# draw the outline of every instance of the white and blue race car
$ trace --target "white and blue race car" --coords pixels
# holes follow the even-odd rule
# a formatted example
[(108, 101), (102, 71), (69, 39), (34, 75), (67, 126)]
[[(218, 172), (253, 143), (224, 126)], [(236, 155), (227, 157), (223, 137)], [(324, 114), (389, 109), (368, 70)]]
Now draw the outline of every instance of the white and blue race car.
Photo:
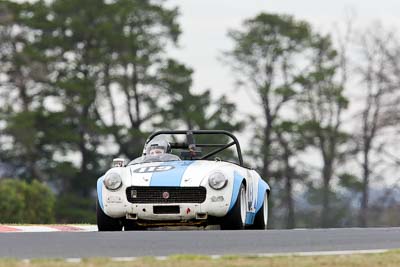
[[(256, 171), (244, 166), (239, 142), (235, 136), (227, 131), (211, 130), (190, 130), (186, 131), (160, 131), (153, 134), (147, 139), (144, 150), (143, 155), (127, 164), (123, 159), (114, 159), (112, 168), (97, 180), (97, 223), (99, 231), (143, 230), (151, 227), (187, 225), (194, 226), (220, 225), (221, 229), (242, 229), (246, 228), (261, 229), (266, 229), (268, 220), (268, 199), (270, 187), (260, 176)], [(235, 158), (236, 162), (228, 161)]]

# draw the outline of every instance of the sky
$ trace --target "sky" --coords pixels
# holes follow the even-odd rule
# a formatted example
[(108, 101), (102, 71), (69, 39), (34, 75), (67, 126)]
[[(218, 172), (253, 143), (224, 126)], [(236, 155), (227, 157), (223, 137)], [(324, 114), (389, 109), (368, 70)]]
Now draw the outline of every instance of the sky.
[[(234, 75), (228, 67), (221, 62), (222, 52), (230, 49), (233, 45), (227, 36), (228, 29), (238, 29), (245, 19), (254, 17), (261, 12), (267, 12), (292, 15), (296, 18), (308, 21), (316, 29), (324, 33), (331, 32), (338, 25), (344, 26), (347, 18), (351, 17), (356, 28), (365, 28), (370, 27), (378, 21), (390, 29), (400, 28), (400, 0), (282, 0), (167, 0), (168, 5), (179, 7), (181, 14), (179, 21), (183, 32), (177, 49), (170, 49), (170, 55), (183, 62), (194, 69), (194, 79), (193, 90), (198, 92), (210, 88), (214, 98), (223, 94), (228, 95), (231, 101), (235, 102), (238, 107), (238, 116), (243, 118), (245, 114), (256, 114), (261, 111), (253, 103), (246, 92), (234, 88)], [(243, 145), (249, 141), (251, 133), (241, 133), (238, 137)]]
[(355, 24), (361, 27), (367, 27), (378, 20), (391, 27), (400, 27), (400, 0), (315, 0), (179, 0), (167, 0), (168, 6), (177, 6), (181, 11), (180, 22), (183, 32), (177, 49), (170, 49), (170, 54), (175, 58), (194, 68), (194, 81), (193, 90), (200, 91), (210, 88), (214, 96), (225, 94), (229, 95), (230, 99), (238, 103), (240, 111), (245, 112), (251, 101), (245, 92), (234, 90), (234, 76), (230, 69), (221, 62), (222, 51), (227, 51), (233, 45), (227, 37), (228, 29), (238, 29), (244, 19), (253, 17), (261, 12), (268, 12), (293, 15), (295, 18), (308, 20), (315, 28), (324, 32), (328, 32), (333, 29), (333, 25), (342, 23), (347, 17), (351, 16), (355, 18)]

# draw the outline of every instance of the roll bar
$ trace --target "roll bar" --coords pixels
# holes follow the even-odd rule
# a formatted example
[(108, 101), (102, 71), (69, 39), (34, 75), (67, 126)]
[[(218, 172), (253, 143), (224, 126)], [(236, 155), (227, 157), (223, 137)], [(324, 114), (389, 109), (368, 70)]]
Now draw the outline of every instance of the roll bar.
[[(223, 130), (165, 130), (161, 131), (158, 131), (150, 135), (146, 141), (146, 145), (153, 139), (157, 136), (162, 135), (186, 135), (186, 143), (171, 143), (171, 148), (186, 149), (190, 151), (196, 147), (203, 147), (216, 148), (216, 149), (201, 157), (200, 159), (206, 159), (234, 145), (236, 146), (236, 149), (240, 166), (243, 166), (243, 160), (240, 145), (237, 138), (231, 133), (227, 131)], [(218, 134), (227, 136), (232, 139), (232, 142), (225, 144), (209, 144), (195, 143), (194, 135), (216, 135)]]

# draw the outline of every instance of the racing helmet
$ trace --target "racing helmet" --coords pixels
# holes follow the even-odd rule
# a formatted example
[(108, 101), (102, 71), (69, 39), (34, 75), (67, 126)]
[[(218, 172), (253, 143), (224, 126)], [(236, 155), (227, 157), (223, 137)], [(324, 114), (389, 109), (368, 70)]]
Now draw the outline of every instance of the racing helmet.
[(171, 147), (170, 143), (164, 138), (160, 137), (150, 141), (146, 146), (145, 153), (147, 155), (154, 156), (172, 152), (171, 151)]

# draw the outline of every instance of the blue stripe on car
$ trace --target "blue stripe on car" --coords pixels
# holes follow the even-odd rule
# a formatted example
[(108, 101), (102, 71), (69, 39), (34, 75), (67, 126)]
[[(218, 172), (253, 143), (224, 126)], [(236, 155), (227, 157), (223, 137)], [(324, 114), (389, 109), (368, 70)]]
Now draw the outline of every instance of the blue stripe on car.
[(179, 186), (181, 185), (181, 181), (184, 174), (187, 169), (193, 162), (194, 161), (176, 161), (172, 162), (165, 162), (158, 166), (173, 166), (174, 168), (168, 171), (154, 172), (151, 177), (150, 186)]
[(102, 197), (102, 192), (104, 176), (100, 177), (97, 181), (97, 190), (98, 200), (101, 208), (104, 212), (104, 209)]
[(262, 206), (264, 201), (264, 197), (268, 189), (269, 191), (270, 189), (270, 188), (268, 184), (263, 180), (262, 180), (260, 176), (258, 186), (258, 190), (256, 206), (256, 213), (260, 210)]
[(246, 215), (246, 220), (245, 224), (248, 225), (252, 225), (254, 223), (255, 213), (251, 212), (247, 212)]
[(240, 174), (235, 171), (234, 172), (234, 181), (232, 193), (231, 202), (229, 207), (228, 212), (232, 209), (236, 202), (239, 192), (240, 187), (244, 178)]

